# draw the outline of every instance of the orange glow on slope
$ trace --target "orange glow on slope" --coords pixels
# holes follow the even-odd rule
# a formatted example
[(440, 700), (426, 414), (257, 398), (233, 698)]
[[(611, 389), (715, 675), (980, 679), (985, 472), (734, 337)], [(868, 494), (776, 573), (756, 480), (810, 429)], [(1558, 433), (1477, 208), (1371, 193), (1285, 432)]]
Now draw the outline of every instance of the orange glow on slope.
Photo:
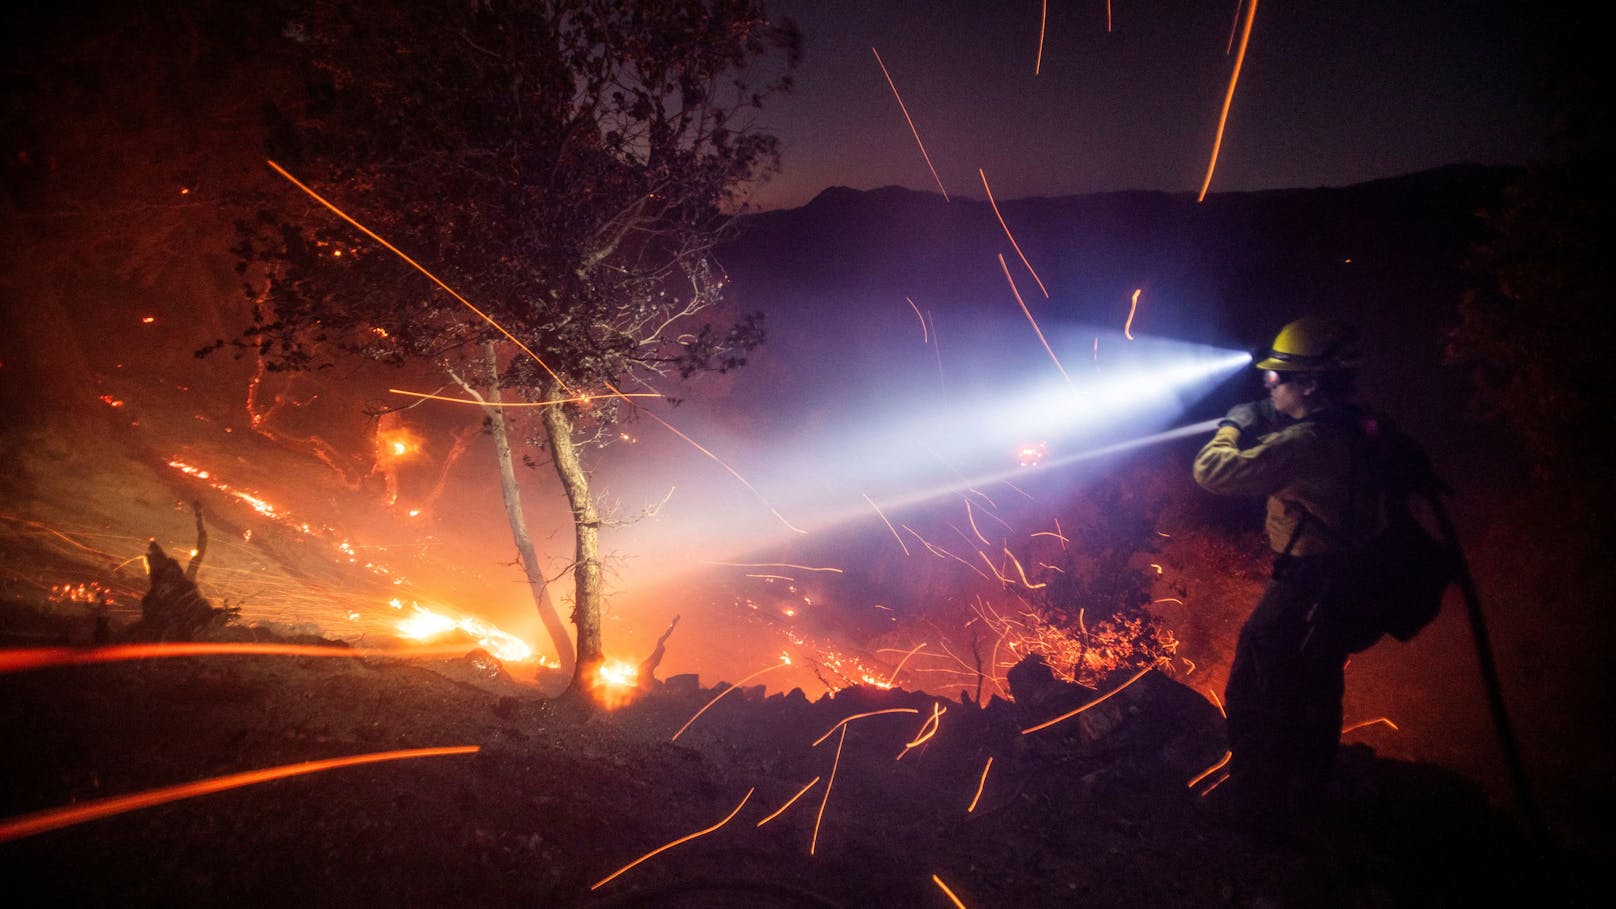
[(1046, 298), (1050, 296), (1040, 277), (1030, 264), (1010, 230), (998, 208), (993, 196), (983, 169), (979, 168), (979, 172), (991, 207), (994, 213), (1017, 255), (1034, 278)]
[(1021, 296), (1009, 272), (1003, 256), (999, 253), (998, 258), (1012, 292), (1045, 349), (1068, 384), (1072, 384), (1069, 376), (1045, 338), (1041, 330)]
[(946, 202), (950, 200), (946, 191), (919, 136), (918, 131), (912, 119), (890, 74), (876, 49), (872, 47), (872, 51), (897, 100), (921, 152)]
[(713, 832), (727, 824), (744, 806), (756, 788), (749, 790), (732, 812), (714, 825), (679, 838), (653, 850), (619, 869), (591, 886), (590, 890), (595, 890), (643, 862), (669, 849)]
[(1124, 332), (1126, 339), (1131, 340), (1135, 340), (1131, 333), (1131, 325), (1136, 314), (1139, 297), (1142, 291), (1142, 288), (1135, 290), (1132, 295), (1130, 311), (1125, 323)]
[(817, 840), (824, 813), (839, 765), (839, 760), (847, 732), (846, 726), (843, 725), (830, 777), (817, 814), (810, 844), (810, 856), (814, 855), (817, 847)]
[(477, 753), (480, 746), (453, 746), (372, 753), (306, 762), (206, 779), (123, 796), (113, 797), (30, 814), (0, 822), (0, 843), (143, 808), (245, 786), (293, 776), (370, 763), (425, 757)]
[(241, 643), (150, 643), (89, 647), (64, 647), (9, 649), (0, 650), (0, 674), (30, 671), (55, 667), (116, 662), (143, 659), (230, 655), (356, 658), (388, 657), (392, 658), (415, 655), (460, 655), (467, 649), (462, 645), (444, 647), (399, 649), (385, 648), (355, 648), (331, 646)]
[(726, 688), (701, 708), (670, 738), (670, 742), (675, 741), (705, 712), (725, 696), (738, 689), (747, 682), (765, 673), (791, 664), (789, 658), (782, 656), (782, 661), (763, 668), (743, 678), (738, 682)]
[(990, 754), (981, 775), (977, 789), (967, 809), (967, 813), (972, 813), (977, 805), (985, 787), (985, 783), (992, 765), (993, 758)]
[(1109, 692), (1073, 710), (1038, 725), (1022, 730), (1023, 735), (1042, 730), (1071, 718), (1105, 701), (1135, 683), (1146, 674), (1157, 667), (1160, 661), (1142, 669), (1121, 685)]
[(266, 162), (271, 168), (316, 201), (402, 259), (502, 334), (542, 367), (563, 390), (569, 392), (574, 390), (548, 364), (514, 335), (420, 264), (396, 247), (343, 211), (297, 179), (275, 162), (271, 160)]
[(777, 809), (756, 823), (754, 827), (761, 827), (776, 818), (809, 791), (818, 783), (821, 777), (817, 776)]
[(1250, 0), (1231, 77), (1220, 115), (1208, 168), (1196, 202), (1203, 202), (1210, 185), (1215, 168), (1230, 108), (1249, 41), (1258, 1)]

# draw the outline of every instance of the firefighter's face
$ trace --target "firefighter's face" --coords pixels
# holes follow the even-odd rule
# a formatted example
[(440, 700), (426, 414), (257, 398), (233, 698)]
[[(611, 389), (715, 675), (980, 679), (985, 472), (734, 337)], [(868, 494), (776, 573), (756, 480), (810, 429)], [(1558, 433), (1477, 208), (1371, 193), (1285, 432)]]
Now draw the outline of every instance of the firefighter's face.
[(1270, 371), (1264, 375), (1264, 384), (1269, 389), (1270, 398), (1276, 410), (1293, 419), (1299, 419), (1307, 414), (1311, 407), (1311, 398), (1312, 382), (1299, 375), (1282, 373)]

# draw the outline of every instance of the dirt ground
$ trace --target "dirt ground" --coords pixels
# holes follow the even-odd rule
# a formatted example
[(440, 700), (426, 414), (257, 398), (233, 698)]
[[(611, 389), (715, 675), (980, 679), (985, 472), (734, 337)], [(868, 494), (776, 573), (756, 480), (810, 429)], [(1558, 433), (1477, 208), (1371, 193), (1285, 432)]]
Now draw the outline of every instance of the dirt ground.
[[(738, 689), (673, 736), (717, 691), (687, 676), (667, 680), (617, 711), (589, 710), (473, 659), (357, 657), (334, 645), (329, 656), (233, 656), (151, 659), (0, 674), (0, 817), (8, 818), (212, 777), (348, 755), (445, 746), (478, 746), (478, 752), (372, 763), (285, 778), (150, 807), (0, 843), (11, 905), (952, 906), (946, 888), (965, 906), (1442, 906), (1509, 899), (1574, 906), (1594, 902), (1585, 860), (1544, 846), (1493, 809), (1473, 783), (1439, 767), (1379, 758), (1363, 744), (1346, 748), (1324, 812), (1282, 824), (1243, 824), (1187, 783), (1224, 753), (1221, 720), (1203, 696), (1153, 671), (1093, 709), (1038, 733), (1020, 731), (1103, 694), (1066, 685), (1025, 701), (978, 706), (916, 693), (855, 688), (819, 699)], [(7, 647), (75, 640), (85, 627), (12, 604), (0, 623)], [(657, 848), (705, 830), (623, 872), (613, 873)], [(907, 751), (934, 718), (935, 734)]]

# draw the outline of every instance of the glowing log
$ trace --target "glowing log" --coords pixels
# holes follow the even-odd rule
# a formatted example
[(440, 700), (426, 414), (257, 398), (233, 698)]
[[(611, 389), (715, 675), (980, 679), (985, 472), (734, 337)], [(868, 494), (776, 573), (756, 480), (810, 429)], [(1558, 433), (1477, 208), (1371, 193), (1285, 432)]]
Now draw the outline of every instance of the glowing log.
[(218, 777), (34, 813), (0, 822), (0, 843), (143, 808), (283, 778), (364, 764), (426, 757), (477, 753), (480, 746), (452, 746), (371, 753), (306, 762)]
[(679, 838), (655, 849), (619, 869), (591, 886), (591, 890), (597, 889), (641, 863), (667, 850), (720, 829), (739, 813), (755, 790), (750, 788), (739, 804), (723, 819), (711, 826)]

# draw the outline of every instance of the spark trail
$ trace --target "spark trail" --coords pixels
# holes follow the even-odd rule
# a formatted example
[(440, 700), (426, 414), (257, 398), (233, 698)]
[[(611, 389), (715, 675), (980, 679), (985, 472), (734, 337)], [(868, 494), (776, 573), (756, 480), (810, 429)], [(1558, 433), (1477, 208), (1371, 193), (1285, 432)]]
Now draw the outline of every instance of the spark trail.
[(917, 129), (897, 88), (878, 51), (872, 46), (872, 51), (898, 102), (907, 122), (911, 129), (920, 151), (944, 198), (945, 202), (950, 201), (949, 197), (922, 142)]
[(1197, 199), (1198, 203), (1204, 200), (1210, 185), (1217, 161), (1228, 116), (1248, 45), (1257, 6), (1259, 0), (1249, 0), (1236, 58), (1220, 115), (1208, 168)]

